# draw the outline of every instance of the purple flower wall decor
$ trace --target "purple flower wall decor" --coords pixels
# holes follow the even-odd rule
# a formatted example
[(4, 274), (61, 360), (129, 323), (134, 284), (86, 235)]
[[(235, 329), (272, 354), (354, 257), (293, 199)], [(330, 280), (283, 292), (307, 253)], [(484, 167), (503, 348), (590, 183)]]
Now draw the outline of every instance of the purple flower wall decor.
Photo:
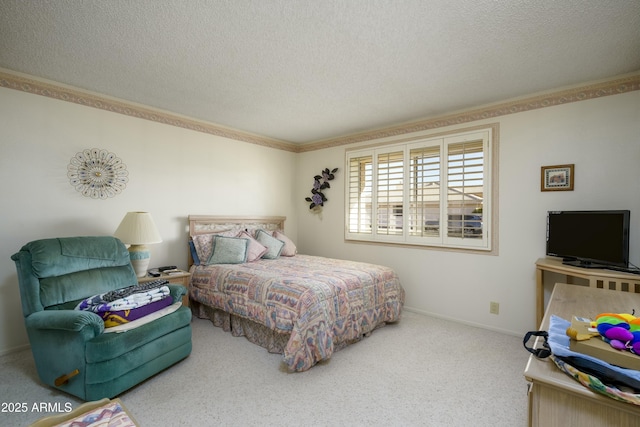
[(330, 187), (329, 181), (335, 178), (334, 174), (338, 171), (338, 167), (330, 171), (327, 167), (318, 175), (314, 176), (314, 182), (312, 190), (311, 188), (312, 197), (306, 197), (305, 200), (310, 203), (309, 209), (313, 209), (319, 206), (323, 206), (327, 199), (323, 191), (324, 190)]

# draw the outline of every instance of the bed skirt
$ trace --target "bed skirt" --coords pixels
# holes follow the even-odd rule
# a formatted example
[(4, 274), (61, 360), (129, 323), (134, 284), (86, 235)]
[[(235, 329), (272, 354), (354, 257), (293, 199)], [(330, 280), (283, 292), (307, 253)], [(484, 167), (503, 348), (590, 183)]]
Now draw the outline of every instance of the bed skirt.
[[(190, 304), (193, 315), (201, 319), (207, 319), (211, 321), (214, 326), (222, 328), (225, 332), (229, 332), (236, 337), (244, 337), (252, 343), (261, 346), (271, 353), (278, 354), (283, 354), (291, 335), (290, 333), (279, 333), (269, 328), (254, 321), (205, 305), (191, 299)], [(347, 342), (336, 343), (334, 347), (334, 353), (371, 335), (372, 331)], [(382, 322), (372, 330), (376, 330), (386, 325), (386, 322)]]
[(286, 346), (291, 334), (282, 334), (270, 329), (263, 325), (245, 318), (231, 314), (215, 308), (207, 306), (191, 299), (190, 304), (193, 314), (200, 319), (208, 319), (212, 322), (214, 326), (219, 327), (237, 337), (243, 336), (251, 342), (266, 349), (271, 353), (284, 354), (284, 350)]

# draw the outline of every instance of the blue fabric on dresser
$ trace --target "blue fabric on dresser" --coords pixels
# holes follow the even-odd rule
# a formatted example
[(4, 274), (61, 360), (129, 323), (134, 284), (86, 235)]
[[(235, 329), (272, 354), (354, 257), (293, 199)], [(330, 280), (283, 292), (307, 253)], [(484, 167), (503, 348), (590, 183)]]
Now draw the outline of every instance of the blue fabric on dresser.
[[(46, 239), (30, 242), (12, 257), (16, 265), (25, 323), (39, 376), (44, 383), (85, 400), (112, 398), (188, 356), (191, 351), (191, 311), (184, 306), (172, 313), (124, 333), (104, 334), (104, 321), (96, 313), (73, 310), (79, 299), (137, 284), (137, 278), (131, 265), (127, 249), (118, 239), (108, 236), (79, 237)], [(180, 301), (187, 291), (183, 286), (169, 285), (171, 296), (174, 302)], [(65, 384), (55, 387), (55, 379), (76, 369), (80, 372)]]

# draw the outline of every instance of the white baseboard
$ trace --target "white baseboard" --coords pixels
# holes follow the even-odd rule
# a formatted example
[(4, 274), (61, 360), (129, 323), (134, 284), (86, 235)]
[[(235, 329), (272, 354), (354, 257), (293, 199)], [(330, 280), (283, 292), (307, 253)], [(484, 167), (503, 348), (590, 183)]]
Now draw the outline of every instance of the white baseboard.
[(513, 331), (507, 330), (499, 328), (492, 327), (482, 324), (471, 322), (465, 321), (460, 319), (429, 312), (424, 310), (417, 309), (412, 307), (404, 306), (403, 309), (410, 312), (423, 315), (442, 319), (454, 322), (471, 326), (483, 329), (501, 333), (513, 336), (521, 337), (524, 335)]
[(24, 344), (24, 345), (16, 347), (10, 349), (2, 350), (0, 352), (0, 357), (28, 349), (30, 348), (30, 344)]

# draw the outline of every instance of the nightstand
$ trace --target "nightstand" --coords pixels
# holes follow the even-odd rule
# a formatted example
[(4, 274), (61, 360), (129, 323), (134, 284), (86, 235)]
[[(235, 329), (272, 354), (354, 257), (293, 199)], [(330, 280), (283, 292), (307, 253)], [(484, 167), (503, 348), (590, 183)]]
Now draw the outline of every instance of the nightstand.
[(155, 280), (160, 280), (158, 279), (167, 280), (171, 284), (175, 284), (184, 286), (187, 290), (187, 294), (183, 296), (183, 300), (182, 302), (184, 306), (189, 307), (189, 291), (190, 273), (186, 271), (180, 271), (180, 272), (169, 274), (162, 274), (157, 277), (153, 277), (148, 275), (143, 277), (138, 277), (138, 283), (140, 284), (149, 282)]

